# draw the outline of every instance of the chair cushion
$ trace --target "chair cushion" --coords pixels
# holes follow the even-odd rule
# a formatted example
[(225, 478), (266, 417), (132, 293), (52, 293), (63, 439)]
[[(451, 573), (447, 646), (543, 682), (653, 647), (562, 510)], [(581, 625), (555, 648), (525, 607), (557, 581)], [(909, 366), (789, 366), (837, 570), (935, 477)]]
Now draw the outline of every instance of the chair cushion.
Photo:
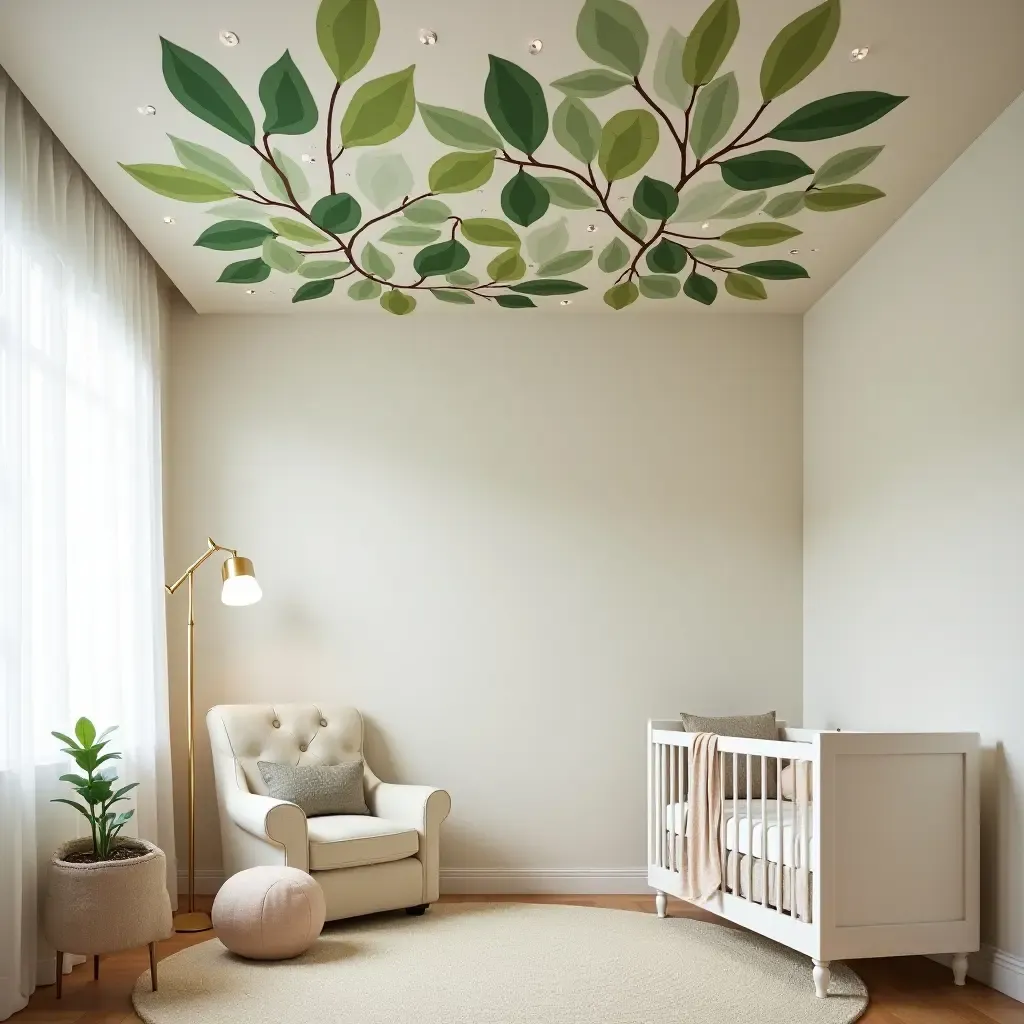
[(309, 819), (308, 826), (310, 871), (319, 871), (390, 862), (414, 856), (419, 852), (419, 834), (417, 830), (390, 820), (369, 816), (333, 815)]
[(259, 760), (257, 766), (267, 785), (271, 797), (297, 804), (307, 817), (334, 815), (368, 814), (364, 793), (364, 764), (362, 758), (336, 765), (306, 765), (280, 764)]

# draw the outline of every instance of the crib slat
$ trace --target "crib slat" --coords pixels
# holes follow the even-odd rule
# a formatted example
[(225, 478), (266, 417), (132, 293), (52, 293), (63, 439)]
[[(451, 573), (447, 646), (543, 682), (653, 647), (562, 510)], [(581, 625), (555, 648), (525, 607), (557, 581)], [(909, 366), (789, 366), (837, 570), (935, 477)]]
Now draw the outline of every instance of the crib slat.
[(656, 831), (655, 866), (662, 867), (662, 852), (664, 844), (664, 831), (665, 809), (662, 788), (662, 756), (663, 746), (660, 742), (655, 747), (655, 793), (656, 815), (657, 822)]
[(719, 763), (719, 798), (721, 810), (720, 821), (720, 832), (721, 862), (723, 866), (722, 879), (720, 887), (723, 892), (729, 891), (728, 853), (727, 849), (726, 836), (727, 817), (726, 813), (724, 780), (725, 768), (725, 753), (718, 753)]
[(754, 856), (752, 836), (752, 777), (753, 773), (752, 762), (752, 755), (748, 753), (745, 757), (746, 763), (746, 813), (748, 840), (747, 847), (747, 900), (753, 902), (753, 864)]
[[(669, 805), (680, 808), (677, 813), (681, 812), (681, 804), (678, 800), (677, 785), (678, 747), (672, 745), (669, 749)], [(676, 868), (678, 843), (673, 822), (673, 827), (668, 831), (669, 869), (675, 872)]]
[(797, 792), (800, 806), (801, 828), (801, 856), (800, 860), (802, 872), (801, 884), (804, 891), (805, 921), (811, 922), (811, 910), (810, 887), (811, 882), (810, 859), (810, 824), (809, 811), (810, 807), (809, 762), (803, 761), (800, 766), (801, 792)]
[[(678, 747), (677, 758), (677, 767), (678, 775), (677, 788), (679, 804), (679, 815), (682, 816), (682, 805), (686, 802), (687, 756), (687, 749)], [(684, 842), (683, 829), (680, 825), (680, 833), (677, 838), (676, 855), (674, 859), (674, 868), (682, 873)]]
[(766, 910), (769, 904), (768, 893), (768, 877), (766, 856), (767, 846), (767, 799), (768, 779), (767, 758), (762, 755), (760, 759), (761, 765), (761, 820), (762, 830), (761, 835), (760, 858), (762, 889), (762, 905)]
[(783, 826), (782, 791), (781, 779), (783, 758), (776, 757), (777, 793), (776, 801), (778, 849), (778, 862), (776, 876), (776, 912), (781, 915), (784, 911), (783, 903), (784, 881)]

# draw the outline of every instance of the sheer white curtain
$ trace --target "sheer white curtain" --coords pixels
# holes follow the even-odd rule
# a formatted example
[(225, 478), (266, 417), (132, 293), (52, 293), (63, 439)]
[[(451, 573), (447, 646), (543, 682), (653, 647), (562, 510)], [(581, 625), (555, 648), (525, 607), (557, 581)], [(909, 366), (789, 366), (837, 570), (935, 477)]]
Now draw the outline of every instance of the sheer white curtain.
[(113, 749), (122, 749), (121, 780), (138, 782), (133, 833), (155, 842), (168, 853), (169, 885), (175, 893), (164, 623), (159, 419), (160, 355), (160, 293), (156, 265), (0, 68), (0, 1021), (23, 1007), (36, 984), (54, 981), (53, 960), (37, 925), (46, 864), (58, 841), (84, 833), (85, 821), (70, 808), (48, 801), (67, 787), (56, 779), (70, 768), (49, 730), (70, 731), (77, 716), (86, 715), (102, 727), (117, 723)]

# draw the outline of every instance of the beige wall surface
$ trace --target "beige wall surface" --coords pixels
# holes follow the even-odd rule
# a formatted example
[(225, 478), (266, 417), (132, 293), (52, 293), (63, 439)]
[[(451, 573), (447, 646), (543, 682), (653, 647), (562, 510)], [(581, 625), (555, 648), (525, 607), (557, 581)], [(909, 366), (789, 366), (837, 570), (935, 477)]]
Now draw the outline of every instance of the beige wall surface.
[(807, 725), (873, 729), (981, 731), (986, 750), (983, 804), (983, 939), (1015, 958), (998, 969), (1024, 972), (1024, 570), (1024, 266), (1021, 243), (1024, 208), (1019, 172), (1024, 164), (1024, 104), (1021, 97), (1001, 116), (805, 319), (805, 383), (804, 712)]
[[(216, 563), (197, 578), (198, 866), (206, 885), (219, 871), (219, 845), (203, 712), (216, 702), (345, 701), (366, 712), (371, 763), (384, 778), (446, 786), (455, 806), (444, 837), (443, 867), (486, 887), (487, 877), (520, 872), (532, 888), (642, 887), (645, 858), (645, 721), (684, 710), (713, 714), (776, 711), (794, 723), (801, 717), (801, 328), (797, 317), (652, 315), (627, 321), (612, 315), (431, 316), (414, 322), (371, 311), (357, 317), (197, 316), (179, 307), (174, 323), (168, 384), (167, 564), (170, 576), (201, 552), (207, 534), (253, 558), (266, 597), (251, 609), (219, 606)], [(184, 599), (168, 601), (179, 847), (184, 852)]]

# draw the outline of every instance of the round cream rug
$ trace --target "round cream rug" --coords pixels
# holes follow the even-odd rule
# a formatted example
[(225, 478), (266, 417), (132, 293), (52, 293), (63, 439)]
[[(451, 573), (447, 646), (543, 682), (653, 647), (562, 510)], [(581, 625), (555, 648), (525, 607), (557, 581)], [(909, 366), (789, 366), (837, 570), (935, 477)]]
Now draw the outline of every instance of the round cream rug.
[(810, 959), (761, 937), (719, 925), (626, 911), (548, 905), (463, 903), (434, 905), (423, 918), (389, 915), (331, 923), (306, 955), (284, 962), (249, 962), (229, 953), (216, 938), (180, 951), (160, 963), (158, 993), (151, 992), (148, 971), (137, 982), (132, 999), (139, 1015), (150, 1024), (516, 1024), (850, 1024), (867, 1009), (865, 985), (847, 966), (834, 964), (829, 998), (815, 998)]

